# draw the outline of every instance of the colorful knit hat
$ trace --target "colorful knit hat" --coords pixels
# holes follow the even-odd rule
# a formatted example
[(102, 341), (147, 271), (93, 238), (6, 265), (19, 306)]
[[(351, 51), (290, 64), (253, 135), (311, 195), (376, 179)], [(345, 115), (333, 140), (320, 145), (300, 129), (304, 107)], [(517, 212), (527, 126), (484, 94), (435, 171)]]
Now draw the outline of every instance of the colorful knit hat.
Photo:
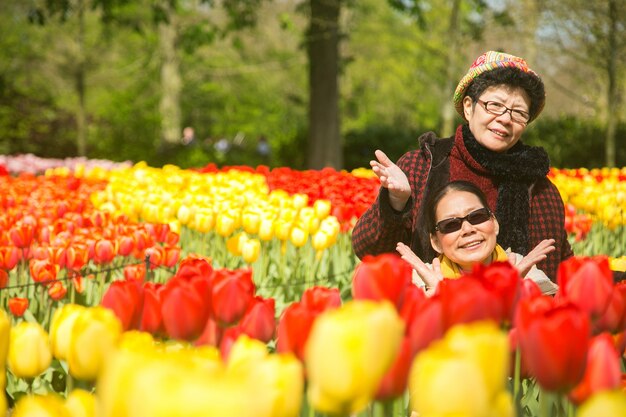
[[(528, 65), (524, 59), (506, 53), (494, 51), (488, 51), (478, 57), (471, 66), (468, 71), (458, 84), (455, 91), (453, 100), (456, 110), (464, 118), (463, 106), (462, 102), (465, 95), (466, 90), (476, 77), (483, 73), (499, 68), (509, 67), (513, 68), (517, 68), (522, 71), (540, 78), (538, 74), (528, 67)], [(542, 111), (545, 102), (543, 101), (538, 105), (535, 117)]]

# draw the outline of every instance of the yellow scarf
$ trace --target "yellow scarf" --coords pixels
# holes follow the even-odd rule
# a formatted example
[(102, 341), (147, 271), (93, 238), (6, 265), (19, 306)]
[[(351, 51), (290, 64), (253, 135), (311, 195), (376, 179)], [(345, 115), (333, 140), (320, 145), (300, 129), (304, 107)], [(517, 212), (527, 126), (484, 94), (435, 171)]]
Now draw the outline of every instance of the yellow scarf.
[[(455, 279), (460, 277), (463, 273), (459, 266), (444, 255), (442, 253), (439, 257), (441, 266), (441, 270), (444, 278)], [(504, 250), (500, 245), (496, 245), (496, 246), (491, 256), (491, 259), (489, 263), (497, 261), (508, 261), (508, 257), (506, 252)]]

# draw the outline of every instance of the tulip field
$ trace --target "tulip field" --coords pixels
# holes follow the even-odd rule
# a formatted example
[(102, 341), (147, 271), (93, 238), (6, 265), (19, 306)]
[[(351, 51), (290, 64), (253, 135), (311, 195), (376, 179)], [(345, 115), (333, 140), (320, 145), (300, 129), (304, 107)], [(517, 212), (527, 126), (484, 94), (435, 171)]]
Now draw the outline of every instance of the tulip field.
[(380, 184), (370, 169), (302, 171), (285, 168), (207, 165), (196, 169), (83, 159), (47, 160), (30, 156), (0, 157), (0, 361), (6, 395), (0, 397), (0, 415), (83, 417), (253, 416), (257, 417), (388, 416), (425, 417), (626, 416), (626, 281), (615, 283), (613, 271), (626, 271), (626, 169), (553, 169), (549, 176), (561, 192), (566, 208), (566, 229), (576, 256), (560, 264), (557, 280), (559, 291), (554, 297), (542, 295), (534, 281), (522, 279), (508, 262), (477, 266), (472, 273), (455, 280), (444, 280), (431, 298), (412, 283), (412, 269), (395, 254), (369, 256), (360, 261), (351, 249), (351, 231), (356, 221), (377, 197)]

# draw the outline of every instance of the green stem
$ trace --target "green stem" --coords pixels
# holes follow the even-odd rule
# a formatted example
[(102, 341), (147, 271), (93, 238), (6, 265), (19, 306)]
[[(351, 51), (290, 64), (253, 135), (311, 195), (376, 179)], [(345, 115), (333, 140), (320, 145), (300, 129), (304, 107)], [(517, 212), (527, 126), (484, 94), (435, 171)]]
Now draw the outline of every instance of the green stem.
[(575, 417), (574, 406), (572, 402), (568, 400), (567, 403), (567, 416), (570, 417)]
[(520, 393), (521, 375), (521, 352), (519, 346), (517, 346), (515, 354), (515, 360), (513, 393), (513, 398), (516, 403), (518, 402)]
[(539, 395), (539, 417), (552, 417), (552, 411), (553, 399), (551, 393), (542, 389)]

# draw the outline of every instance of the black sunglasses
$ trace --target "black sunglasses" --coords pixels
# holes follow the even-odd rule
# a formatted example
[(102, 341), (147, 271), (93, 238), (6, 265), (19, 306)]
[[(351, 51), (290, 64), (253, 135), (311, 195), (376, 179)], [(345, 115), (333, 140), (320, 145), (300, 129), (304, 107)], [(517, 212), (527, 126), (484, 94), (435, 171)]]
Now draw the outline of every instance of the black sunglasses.
[(453, 233), (461, 229), (464, 221), (468, 221), (472, 225), (477, 225), (487, 221), (493, 216), (490, 210), (486, 208), (480, 208), (470, 213), (463, 217), (457, 217), (445, 219), (437, 223), (435, 227), (435, 230), (445, 234)]

